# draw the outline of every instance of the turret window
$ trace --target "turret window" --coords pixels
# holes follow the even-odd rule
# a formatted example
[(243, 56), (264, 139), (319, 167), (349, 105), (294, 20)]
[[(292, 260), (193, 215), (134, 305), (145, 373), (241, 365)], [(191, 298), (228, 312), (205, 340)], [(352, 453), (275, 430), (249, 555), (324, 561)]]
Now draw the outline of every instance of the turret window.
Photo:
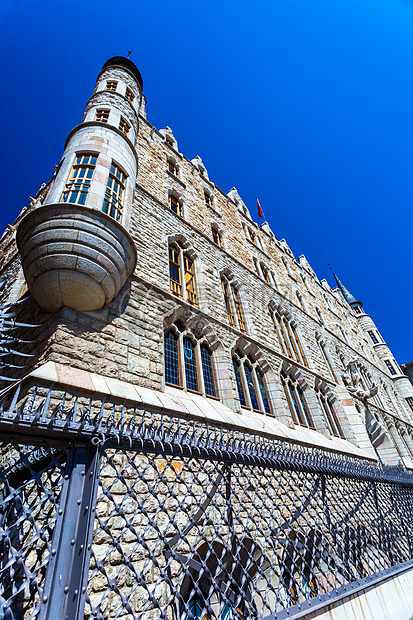
[(164, 340), (165, 362), (165, 383), (177, 387), (181, 387), (193, 392), (216, 398), (218, 397), (212, 353), (205, 338), (198, 338), (189, 330), (185, 329), (181, 323), (177, 321), (165, 334)]
[(390, 360), (386, 359), (385, 358), (384, 363), (388, 370), (391, 375), (396, 375), (397, 373), (393, 365)]
[(113, 91), (113, 92), (117, 90), (117, 86), (118, 82), (116, 81), (107, 81), (106, 84), (106, 90)]
[(316, 393), (321, 407), (325, 414), (329, 429), (332, 435), (338, 437), (345, 439), (344, 435), (335, 410), (327, 395), (320, 390), (317, 390)]
[(362, 314), (363, 312), (361, 307), (357, 305), (355, 306), (353, 306), (353, 311), (354, 309), (355, 314)]
[(229, 322), (231, 326), (237, 328), (246, 333), (246, 326), (241, 303), (238, 291), (236, 287), (230, 284), (227, 278), (224, 275), (221, 280), (227, 314)]
[(308, 366), (297, 332), (297, 330), (293, 322), (283, 315), (280, 315), (276, 313), (271, 313), (275, 329), (282, 353), (287, 357), (295, 360), (304, 366)]
[(128, 86), (126, 89), (125, 95), (128, 100), (132, 103), (134, 102), (134, 95), (132, 91)]
[(233, 366), (236, 382), (238, 394), (241, 406), (272, 415), (272, 412), (263, 375), (259, 369), (256, 361), (250, 356), (244, 355), (241, 351), (237, 350), (234, 354), (233, 359)]
[(126, 182), (126, 175), (116, 164), (112, 163), (109, 175), (102, 208), (102, 211), (118, 221), (121, 219), (123, 206), (123, 200)]
[(82, 154), (77, 156), (71, 171), (69, 179), (63, 192), (61, 200), (65, 202), (84, 205), (88, 193), (95, 168), (97, 159), (97, 156), (92, 154)]
[(95, 120), (99, 122), (107, 123), (108, 122), (109, 114), (109, 110), (105, 109), (99, 109), (96, 111), (96, 115)]
[(119, 129), (127, 136), (128, 136), (130, 130), (130, 126), (128, 122), (122, 117), (121, 117), (119, 125)]
[(195, 279), (194, 262), (178, 243), (169, 244), (169, 261), (170, 289), (171, 293), (195, 306), (197, 305), (197, 300)]
[(182, 217), (183, 215), (183, 210), (182, 203), (175, 195), (171, 193), (169, 196), (169, 207), (173, 212)]
[(373, 344), (378, 344), (379, 342), (379, 341), (376, 335), (373, 330), (369, 330), (368, 333), (371, 339)]
[(406, 399), (405, 399), (408, 405), (412, 411), (413, 413), (413, 397), (406, 397)]
[(305, 427), (314, 428), (314, 425), (304, 397), (303, 391), (297, 380), (283, 371), (281, 374), (281, 379), (288, 404), (294, 423)]

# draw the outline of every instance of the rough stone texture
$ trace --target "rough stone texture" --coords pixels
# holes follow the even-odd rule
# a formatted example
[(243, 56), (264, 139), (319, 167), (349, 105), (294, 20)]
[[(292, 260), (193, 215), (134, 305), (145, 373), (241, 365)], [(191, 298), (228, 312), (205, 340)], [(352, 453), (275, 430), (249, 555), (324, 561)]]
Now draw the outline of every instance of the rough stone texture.
[(109, 216), (80, 206), (68, 205), (62, 206), (48, 205), (39, 208), (30, 213), (20, 224), (18, 232), (18, 244), (21, 255), (24, 274), (34, 298), (46, 311), (53, 312), (64, 306), (83, 311), (98, 310), (115, 297), (122, 287), (135, 266), (136, 254), (128, 233)]
[[(263, 371), (273, 410), (277, 418), (289, 427), (293, 422), (279, 376), (280, 368), (294, 372), (299, 379), (317, 430), (328, 437), (330, 432), (314, 390), (319, 387), (330, 394), (347, 440), (364, 449), (372, 448), (366, 430), (367, 420), (376, 416), (385, 427), (385, 413), (404, 421), (413, 419), (405, 399), (413, 394), (413, 389), (402, 374), (392, 380), (384, 365), (382, 356), (367, 333), (373, 322), (369, 315), (355, 316), (338, 289), (331, 289), (325, 280), (320, 282), (304, 256), (295, 259), (285, 240), (277, 240), (267, 223), (257, 226), (235, 188), (226, 194), (210, 180), (202, 160), (198, 156), (191, 161), (178, 151), (178, 144), (170, 128), (158, 131), (145, 118), (142, 111), (134, 154), (124, 139), (108, 127), (80, 125), (68, 143), (69, 153), (43, 194), (42, 200), (58, 202), (70, 171), (77, 149), (96, 148), (100, 153), (86, 206), (96, 213), (100, 210), (110, 162), (116, 151), (129, 176), (122, 225), (132, 236), (138, 256), (135, 272), (126, 281), (121, 268), (110, 271), (115, 259), (112, 246), (103, 245), (90, 229), (82, 228), (74, 240), (70, 226), (54, 237), (49, 225), (32, 237), (48, 248), (48, 255), (39, 254), (35, 243), (26, 267), (29, 278), (39, 277), (36, 268), (45, 271), (57, 256), (60, 270), (73, 265), (75, 250), (83, 256), (76, 260), (76, 271), (91, 276), (105, 291), (106, 304), (99, 310), (88, 312), (63, 308), (46, 320), (35, 344), (41, 353), (34, 365), (50, 360), (152, 389), (164, 390), (163, 331), (171, 316), (180, 316), (196, 333), (205, 334), (213, 346), (219, 396), (236, 414), (241, 411), (232, 369), (231, 354), (240, 345), (254, 354)], [(194, 259), (198, 305), (197, 309), (172, 295), (169, 288), (168, 242), (171, 238), (180, 241)], [(281, 351), (271, 315), (274, 310), (286, 315), (296, 326), (308, 367), (286, 357)], [(378, 395), (367, 404), (348, 393), (341, 377), (346, 364), (357, 357), (372, 382), (378, 386)], [(247, 326), (247, 336), (229, 326), (220, 281), (223, 272), (238, 287)], [(118, 79), (118, 93), (123, 97), (127, 86), (135, 90), (137, 111), (141, 100), (139, 90), (129, 73), (117, 67), (107, 69), (99, 76), (95, 92), (103, 96), (106, 79)], [(7, 232), (3, 241), (6, 279), (16, 281), (21, 275), (13, 239)], [(390, 462), (408, 457), (411, 449), (402, 441), (383, 451)], [(168, 209), (168, 196), (173, 191), (183, 203), (183, 218)], [(212, 225), (222, 234), (222, 249), (213, 242)], [(178, 168), (178, 177), (168, 171), (168, 158), (173, 158)], [(57, 205), (54, 217), (65, 212), (66, 205)], [(263, 280), (263, 267), (270, 273), (270, 285)], [(8, 283), (8, 298), (12, 297), (16, 290)], [(139, 163), (136, 181), (132, 187), (137, 159)], [(102, 274), (112, 272), (110, 283)], [(206, 205), (205, 192), (212, 198)], [(100, 169), (100, 157), (106, 158)]]

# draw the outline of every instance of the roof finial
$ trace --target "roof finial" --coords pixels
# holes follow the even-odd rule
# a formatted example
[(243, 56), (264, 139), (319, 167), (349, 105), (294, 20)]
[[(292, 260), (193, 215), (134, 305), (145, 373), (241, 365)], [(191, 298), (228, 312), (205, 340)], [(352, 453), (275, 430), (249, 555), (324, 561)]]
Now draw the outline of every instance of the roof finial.
[(127, 58), (130, 58), (130, 56), (133, 51), (134, 50), (127, 50), (128, 54), (127, 53)]

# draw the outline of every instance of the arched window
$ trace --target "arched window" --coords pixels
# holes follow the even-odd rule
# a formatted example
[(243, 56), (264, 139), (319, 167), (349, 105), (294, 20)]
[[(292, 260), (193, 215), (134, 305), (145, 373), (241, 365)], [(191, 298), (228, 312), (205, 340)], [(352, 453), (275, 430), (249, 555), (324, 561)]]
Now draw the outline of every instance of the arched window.
[(267, 284), (271, 285), (270, 273), (268, 269), (265, 265), (261, 264), (261, 268), (262, 276), (264, 280)]
[(257, 362), (249, 355), (244, 355), (240, 350), (236, 350), (233, 356), (233, 365), (239, 398), (241, 406), (271, 415), (273, 415), (263, 375), (258, 366)]
[(165, 365), (165, 380), (166, 384), (186, 389), (193, 392), (216, 398), (218, 394), (212, 353), (205, 338), (198, 338), (178, 321), (169, 329), (165, 332), (164, 339)]
[(169, 244), (169, 263), (170, 289), (171, 293), (195, 306), (197, 305), (194, 263), (192, 259), (186, 251), (176, 242)]
[(315, 428), (306, 402), (303, 391), (297, 380), (290, 375), (283, 371), (281, 373), (281, 379), (288, 404), (294, 423), (303, 426), (311, 428)]
[(316, 310), (320, 323), (324, 325), (325, 323), (323, 315), (321, 311), (317, 306), (316, 309)]
[(246, 333), (246, 326), (244, 316), (238, 291), (236, 287), (230, 284), (226, 276), (222, 276), (221, 280), (224, 298), (228, 319), (231, 326), (240, 330)]
[(316, 394), (322, 410), (325, 414), (326, 419), (328, 424), (329, 430), (332, 435), (338, 437), (345, 439), (344, 433), (343, 432), (336, 412), (334, 406), (330, 401), (326, 393), (324, 393), (320, 388), (316, 389)]
[(306, 311), (304, 305), (303, 300), (301, 294), (297, 291), (296, 290), (296, 294), (298, 302), (300, 305), (303, 311)]
[(171, 211), (182, 217), (183, 215), (183, 209), (182, 202), (174, 193), (170, 193), (169, 196), (169, 207)]
[(173, 158), (168, 158), (167, 163), (168, 168), (167, 168), (170, 173), (177, 177), (179, 177), (179, 170), (178, 166), (176, 162)]
[(214, 243), (220, 247), (221, 248), (223, 247), (222, 242), (222, 236), (217, 227), (213, 225), (211, 228), (212, 228), (212, 236)]
[(330, 355), (327, 350), (325, 344), (316, 338), (323, 358), (328, 369), (330, 374), (334, 381), (336, 381), (336, 379), (330, 359)]
[(211, 194), (206, 190), (204, 190), (204, 197), (205, 205), (211, 208), (213, 208), (214, 207), (213, 198)]
[(297, 332), (295, 324), (284, 315), (276, 312), (271, 312), (272, 317), (277, 336), (281, 349), (282, 353), (289, 358), (294, 360), (307, 367), (309, 367), (303, 351)]

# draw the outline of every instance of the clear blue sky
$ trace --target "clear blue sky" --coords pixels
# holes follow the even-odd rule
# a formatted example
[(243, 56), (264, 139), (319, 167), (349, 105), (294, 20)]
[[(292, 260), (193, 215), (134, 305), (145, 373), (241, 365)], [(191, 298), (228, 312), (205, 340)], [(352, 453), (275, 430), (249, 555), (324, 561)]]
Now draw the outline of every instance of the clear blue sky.
[(48, 180), (61, 157), (67, 132), (78, 123), (104, 60), (133, 48), (132, 58), (142, 73), (149, 121), (160, 129), (170, 124), (178, 141), (180, 151), (190, 158), (201, 155), (213, 181), (226, 192), (235, 185), (253, 214), (257, 195), (277, 238), (286, 238), (296, 257), (304, 253), (319, 277), (333, 281), (327, 265), (330, 261), (338, 275), (370, 313), (401, 364), (413, 359), (411, 312), (413, 298), (411, 244), (413, 216), (413, 2), (402, 0), (294, 0), (152, 2), (91, 0), (65, 2), (2, 0), (0, 7), (2, 72), (1, 125), (2, 185), (0, 227), (10, 224), (43, 182)]

